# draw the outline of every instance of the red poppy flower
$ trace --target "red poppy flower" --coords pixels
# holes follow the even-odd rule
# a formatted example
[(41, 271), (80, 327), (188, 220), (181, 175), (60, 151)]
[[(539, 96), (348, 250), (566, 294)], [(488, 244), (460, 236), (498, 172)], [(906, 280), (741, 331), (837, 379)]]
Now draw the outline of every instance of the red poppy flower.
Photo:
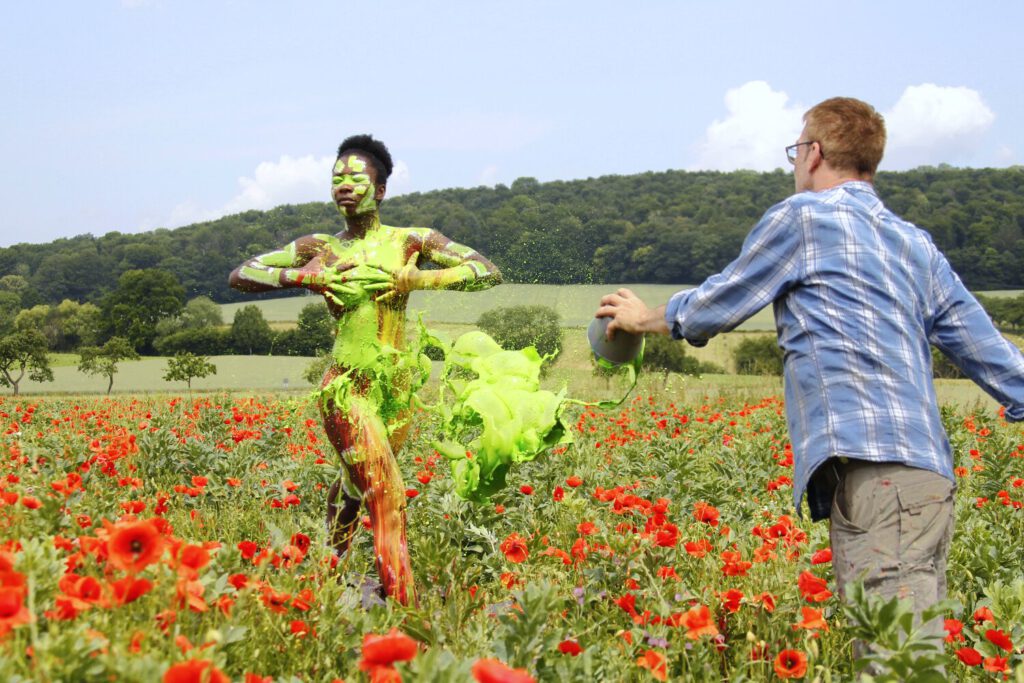
[(389, 666), (397, 661), (408, 661), (415, 657), (417, 650), (417, 641), (403, 633), (396, 628), (392, 628), (386, 635), (366, 634), (363, 640), (362, 659), (359, 664), (360, 669), (365, 671), (374, 667)]
[(558, 644), (558, 650), (564, 654), (568, 654), (575, 657), (582, 653), (583, 649), (575, 639), (567, 639)]
[(238, 543), (237, 546), (241, 554), (244, 559), (252, 559), (259, 550), (259, 546), (254, 542), (246, 540)]
[(161, 558), (165, 545), (165, 540), (153, 520), (141, 520), (143, 521), (124, 522), (117, 524), (111, 529), (107, 541), (107, 551), (110, 564), (129, 573), (135, 574)]
[(1007, 652), (1013, 652), (1014, 646), (1011, 639), (1004, 633), (1000, 630), (990, 629), (985, 632), (985, 637), (987, 640), (1003, 650)]
[(534, 490), (532, 486), (525, 484), (520, 487), (520, 492), (526, 495), (532, 495)]
[(971, 647), (963, 647), (956, 651), (956, 655), (962, 663), (968, 666), (977, 666), (982, 663), (983, 658), (980, 652)]
[(589, 521), (585, 521), (577, 525), (577, 530), (580, 534), (585, 536), (590, 535), (597, 533), (597, 528), (594, 523)]
[(110, 583), (110, 587), (116, 604), (126, 604), (134, 601), (151, 590), (153, 586), (152, 582), (147, 579), (138, 579), (130, 576)]
[(995, 623), (994, 615), (989, 607), (980, 607), (974, 612), (973, 617), (975, 623), (982, 623), (988, 621)]
[(703, 501), (695, 503), (693, 515), (698, 522), (706, 523), (712, 526), (717, 526), (719, 522), (719, 511), (713, 506)]
[(801, 610), (803, 616), (803, 620), (793, 625), (793, 629), (799, 629), (816, 630), (820, 629), (828, 631), (829, 627), (822, 616), (822, 611), (814, 608), (803, 606)]
[(203, 660), (190, 660), (172, 666), (166, 671), (163, 677), (163, 683), (231, 683), (230, 678), (214, 666), (211, 661)]
[(523, 562), (529, 557), (529, 552), (526, 544), (526, 540), (516, 533), (512, 533), (501, 543), (500, 548), (510, 562), (517, 563)]
[(812, 555), (811, 562), (812, 565), (823, 564), (828, 563), (832, 561), (832, 552), (831, 548), (826, 548), (816, 552)]
[(566, 484), (573, 488), (579, 487), (584, 482), (581, 478), (575, 475), (572, 475), (566, 479)]
[(564, 498), (564, 489), (560, 486), (556, 486), (553, 491), (552, 498), (554, 502), (561, 502)]
[(14, 627), (29, 623), (33, 620), (32, 613), (24, 606), (25, 590), (24, 585), (0, 585), (0, 635)]
[(648, 669), (653, 677), (660, 681), (667, 681), (667, 662), (665, 656), (660, 652), (653, 650), (647, 650), (642, 656), (637, 659), (637, 666)]
[(744, 596), (743, 592), (737, 589), (730, 589), (720, 594), (722, 604), (729, 612), (734, 613), (740, 609), (740, 603)]
[(1008, 659), (1004, 657), (992, 656), (994, 657), (986, 657), (983, 662), (983, 667), (986, 671), (993, 672), (1004, 672), (1008, 671)]
[(687, 637), (694, 640), (699, 638), (704, 635), (714, 636), (718, 635), (719, 631), (715, 625), (714, 620), (708, 607), (703, 605), (687, 610), (683, 618), (683, 624), (687, 629)]
[(827, 588), (827, 582), (823, 579), (819, 578), (809, 571), (803, 571), (798, 579), (798, 587), (803, 598), (809, 602), (823, 602), (833, 595)]
[(497, 659), (480, 659), (471, 667), (471, 672), (475, 680), (479, 683), (535, 683), (535, 679), (524, 669), (512, 669)]
[(190, 578), (196, 578), (200, 570), (206, 566), (210, 560), (209, 552), (203, 546), (188, 544), (181, 547), (177, 555), (177, 569), (179, 573)]
[(685, 550), (690, 555), (698, 558), (703, 557), (711, 551), (713, 547), (707, 539), (701, 539), (695, 542), (686, 542), (684, 545)]
[(784, 650), (779, 653), (774, 662), (774, 671), (778, 677), (784, 679), (801, 678), (806, 674), (807, 668), (807, 658), (806, 654), (798, 650)]
[(964, 625), (959, 619), (944, 619), (944, 629), (948, 632), (945, 638), (945, 642), (963, 642), (965, 639), (962, 633)]
[(659, 528), (655, 535), (654, 541), (656, 546), (663, 547), (675, 547), (679, 539), (679, 531), (675, 524), (667, 522)]

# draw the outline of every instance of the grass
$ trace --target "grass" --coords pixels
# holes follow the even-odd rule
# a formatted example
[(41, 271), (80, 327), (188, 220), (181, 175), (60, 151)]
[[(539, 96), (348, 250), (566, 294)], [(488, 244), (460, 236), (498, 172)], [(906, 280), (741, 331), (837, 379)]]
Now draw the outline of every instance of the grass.
[[(215, 356), (210, 359), (218, 369), (217, 375), (193, 380), (192, 389), (197, 392), (224, 391), (283, 391), (305, 393), (313, 387), (301, 377), (311, 358), (301, 357), (264, 356)], [(563, 351), (544, 379), (544, 386), (556, 391), (565, 386), (571, 396), (584, 400), (620, 399), (628, 388), (623, 378), (607, 378), (595, 376), (584, 328), (566, 328), (563, 338)], [(701, 377), (670, 375), (667, 379), (660, 373), (643, 373), (638, 383), (638, 391), (666, 396), (679, 401), (698, 401), (705, 397), (716, 397), (725, 393), (738, 394), (754, 399), (760, 396), (782, 394), (782, 378), (735, 375), (705, 375)], [(39, 383), (24, 379), (21, 384), (21, 394), (100, 394), (106, 392), (107, 378), (84, 375), (77, 371), (77, 354), (56, 354), (53, 370), (55, 382)], [(121, 363), (115, 376), (112, 394), (185, 392), (185, 382), (165, 382), (162, 376), (166, 369), (166, 358), (151, 358)], [(996, 402), (970, 380), (935, 380), (935, 386), (940, 403), (949, 403), (965, 408), (995, 409)], [(687, 347), (687, 353), (703, 361), (709, 361), (731, 370), (731, 350), (751, 332), (734, 332), (720, 336), (703, 348)], [(431, 324), (433, 332), (450, 340), (476, 328), (472, 325), (456, 323)], [(1010, 336), (1018, 346), (1024, 345), (1024, 338)], [(435, 363), (435, 377), (440, 373)]]
[[(621, 287), (628, 287), (650, 305), (659, 305), (668, 301), (673, 294), (692, 285), (630, 284), (626, 285), (606, 284), (571, 285), (505, 284), (489, 290), (470, 293), (451, 291), (418, 291), (412, 293), (409, 304), (410, 318), (421, 312), (428, 323), (474, 324), (481, 314), (494, 308), (535, 303), (542, 303), (555, 309), (565, 327), (584, 326), (588, 323), (602, 296)], [(295, 323), (303, 307), (320, 299), (312, 296), (298, 296), (221, 305), (224, 322), (230, 323), (236, 311), (246, 305), (255, 304), (262, 310), (265, 319), (277, 329), (281, 329), (274, 323)], [(775, 327), (772, 311), (767, 307), (757, 313), (738, 328), (738, 331), (773, 331)], [(993, 297), (1008, 297), (1020, 295), (1022, 290), (1000, 290), (977, 293)]]
[[(621, 287), (628, 287), (651, 305), (660, 305), (682, 287), (674, 285), (653, 285), (643, 284), (621, 285), (561, 285), (505, 284), (489, 290), (470, 293), (454, 291), (418, 291), (411, 294), (409, 305), (410, 319), (422, 312), (425, 321), (431, 324), (474, 324), (484, 312), (500, 307), (537, 303), (542, 303), (555, 309), (565, 327), (585, 326), (591, 319), (601, 297)], [(221, 305), (224, 322), (230, 322), (238, 309), (251, 303), (259, 306), (269, 323), (296, 322), (302, 307), (320, 300), (314, 297), (300, 296)], [(741, 330), (765, 331), (775, 329), (771, 310), (766, 308), (758, 313), (740, 327)]]

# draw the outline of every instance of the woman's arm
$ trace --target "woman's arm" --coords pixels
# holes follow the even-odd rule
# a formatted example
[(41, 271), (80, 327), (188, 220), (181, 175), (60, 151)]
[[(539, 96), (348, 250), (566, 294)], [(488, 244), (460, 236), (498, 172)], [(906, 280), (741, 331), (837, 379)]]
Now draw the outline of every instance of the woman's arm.
[(454, 242), (435, 230), (425, 230), (419, 252), (425, 260), (440, 266), (442, 268), (421, 271), (416, 265), (416, 254), (412, 256), (399, 275), (398, 289), (406, 292), (416, 289), (447, 289), (475, 291), (489, 288), (502, 282), (502, 276), (498, 268), (482, 255), (467, 246)]
[(233, 288), (247, 292), (263, 292), (282, 288), (303, 287), (323, 292), (324, 280), (321, 266), (317, 268), (302, 268), (323, 252), (324, 241), (320, 235), (307, 235), (296, 240), (279, 250), (266, 253), (248, 260), (235, 269), (229, 276), (229, 285)]

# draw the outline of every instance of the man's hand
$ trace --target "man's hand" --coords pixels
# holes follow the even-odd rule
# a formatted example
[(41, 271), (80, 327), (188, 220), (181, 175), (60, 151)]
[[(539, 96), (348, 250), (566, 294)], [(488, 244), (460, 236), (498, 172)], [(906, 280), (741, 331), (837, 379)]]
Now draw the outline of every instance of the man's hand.
[(661, 306), (655, 309), (648, 308), (641, 299), (630, 290), (622, 287), (614, 293), (602, 297), (599, 307), (595, 313), (596, 318), (607, 317), (613, 318), (607, 327), (606, 334), (609, 340), (613, 339), (617, 330), (635, 334), (654, 333), (667, 335), (670, 331), (665, 319), (665, 307)]

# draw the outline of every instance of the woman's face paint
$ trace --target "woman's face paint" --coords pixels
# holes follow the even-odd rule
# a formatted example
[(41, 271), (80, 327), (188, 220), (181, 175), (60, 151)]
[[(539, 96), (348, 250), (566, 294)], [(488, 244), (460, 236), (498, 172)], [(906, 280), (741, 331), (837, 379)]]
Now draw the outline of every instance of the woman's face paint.
[(378, 206), (378, 188), (376, 182), (376, 171), (366, 158), (358, 154), (347, 154), (337, 160), (333, 171), (332, 182), (332, 196), (341, 213), (346, 217), (362, 215), (376, 211)]

